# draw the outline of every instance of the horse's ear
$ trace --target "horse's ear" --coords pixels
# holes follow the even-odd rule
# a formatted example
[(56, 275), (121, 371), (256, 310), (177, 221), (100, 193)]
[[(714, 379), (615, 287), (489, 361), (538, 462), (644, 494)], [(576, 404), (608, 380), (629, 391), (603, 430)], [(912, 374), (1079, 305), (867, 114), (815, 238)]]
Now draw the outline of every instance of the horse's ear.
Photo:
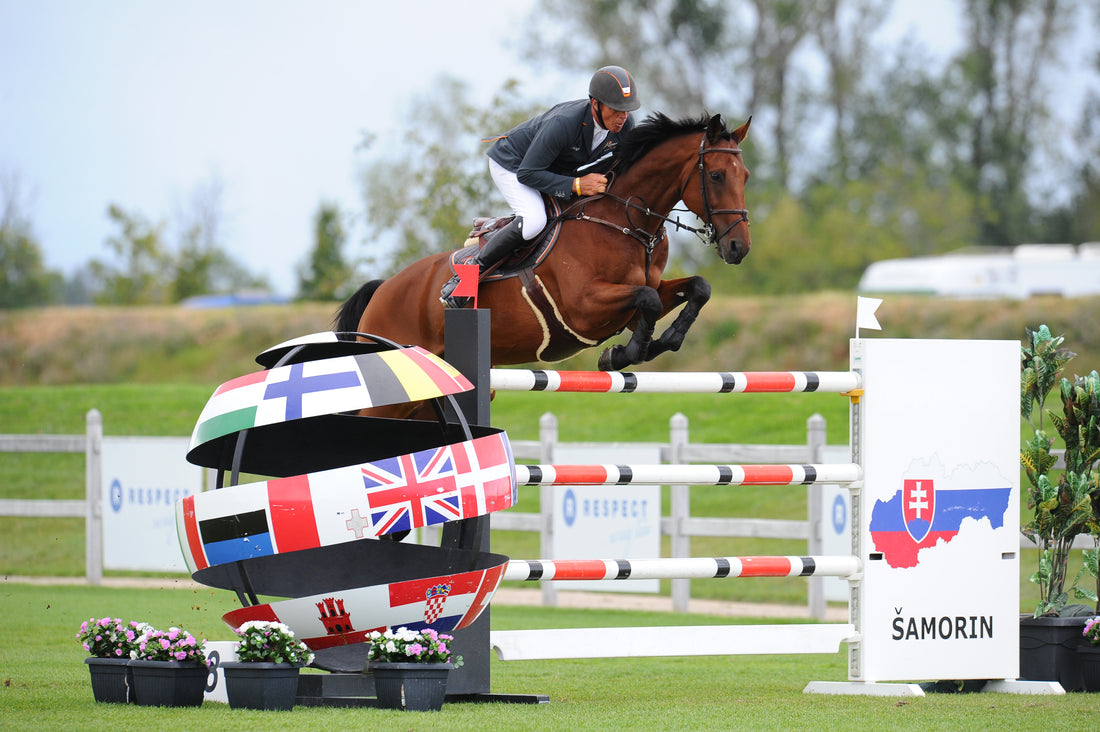
[(715, 114), (710, 119), (707, 126), (706, 137), (708, 143), (714, 145), (720, 138), (721, 134), (726, 130), (720, 114)]
[(732, 134), (734, 141), (739, 145), (747, 136), (752, 117), (750, 116), (748, 120), (745, 124), (735, 130)]

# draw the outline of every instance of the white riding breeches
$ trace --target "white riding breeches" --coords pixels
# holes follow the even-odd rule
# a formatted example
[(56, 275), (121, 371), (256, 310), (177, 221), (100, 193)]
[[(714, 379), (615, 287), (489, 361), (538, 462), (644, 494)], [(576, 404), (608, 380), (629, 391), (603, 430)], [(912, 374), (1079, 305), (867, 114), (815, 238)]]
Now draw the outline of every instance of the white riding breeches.
[(544, 203), (540, 191), (520, 183), (516, 174), (509, 171), (489, 157), (489, 170), (493, 180), (508, 204), (518, 216), (522, 217), (522, 228), (523, 238), (528, 241), (532, 240), (545, 228), (547, 221)]

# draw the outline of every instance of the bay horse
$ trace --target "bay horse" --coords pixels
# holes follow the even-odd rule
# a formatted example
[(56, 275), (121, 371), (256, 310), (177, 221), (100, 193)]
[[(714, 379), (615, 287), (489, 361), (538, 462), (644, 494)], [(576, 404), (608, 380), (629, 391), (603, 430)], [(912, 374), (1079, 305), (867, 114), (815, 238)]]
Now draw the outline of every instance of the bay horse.
[[(751, 248), (744, 188), (749, 175), (740, 146), (746, 137), (751, 119), (736, 130), (728, 131), (719, 115), (677, 122), (658, 112), (637, 125), (621, 144), (606, 193), (575, 199), (546, 228), (560, 227), (554, 248), (525, 283), (518, 276), (480, 284), (479, 307), (491, 309), (491, 360), (492, 366), (561, 360), (599, 344), (629, 327), (634, 332), (627, 343), (604, 350), (597, 364), (601, 370), (618, 370), (650, 360), (666, 351), (677, 351), (712, 290), (702, 276), (661, 280), (670, 253), (665, 224), (690, 230), (712, 246), (726, 263), (740, 264)], [(419, 260), (388, 279), (368, 282), (340, 308), (333, 325), (336, 332), (376, 334), (402, 344), (415, 344), (442, 356), (444, 344), (444, 309), (439, 300), (440, 287), (451, 277), (450, 253), (439, 253)], [(698, 230), (668, 217), (680, 200), (704, 222)], [(684, 308), (659, 338), (653, 339), (656, 322), (682, 304)]]

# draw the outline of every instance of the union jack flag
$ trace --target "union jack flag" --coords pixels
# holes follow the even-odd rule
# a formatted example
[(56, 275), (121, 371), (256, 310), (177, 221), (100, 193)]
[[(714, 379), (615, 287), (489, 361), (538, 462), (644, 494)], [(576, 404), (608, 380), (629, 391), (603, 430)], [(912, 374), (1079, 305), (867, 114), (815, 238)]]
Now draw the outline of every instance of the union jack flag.
[(461, 497), (456, 482), (455, 462), (449, 445), (442, 447), (380, 460), (361, 468), (367, 497), (372, 525), (378, 527), (377, 534), (386, 534), (463, 518)]

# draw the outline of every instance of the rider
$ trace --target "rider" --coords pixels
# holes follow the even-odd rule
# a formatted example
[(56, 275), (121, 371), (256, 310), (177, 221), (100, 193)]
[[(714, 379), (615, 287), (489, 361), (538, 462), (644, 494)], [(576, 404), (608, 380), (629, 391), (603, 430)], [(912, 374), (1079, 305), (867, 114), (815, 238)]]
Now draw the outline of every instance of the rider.
[[(635, 126), (629, 112), (639, 109), (638, 94), (631, 75), (620, 66), (605, 66), (594, 74), (589, 85), (589, 98), (560, 103), (542, 114), (518, 125), (493, 141), (488, 151), (490, 175), (516, 216), (513, 221), (489, 237), (475, 259), (482, 271), (541, 234), (547, 222), (542, 192), (566, 200), (572, 195), (587, 196), (605, 192), (608, 181), (601, 171), (607, 171), (618, 142)], [(440, 300), (448, 307), (460, 306), (451, 294), (460, 282), (456, 275), (442, 287)]]

